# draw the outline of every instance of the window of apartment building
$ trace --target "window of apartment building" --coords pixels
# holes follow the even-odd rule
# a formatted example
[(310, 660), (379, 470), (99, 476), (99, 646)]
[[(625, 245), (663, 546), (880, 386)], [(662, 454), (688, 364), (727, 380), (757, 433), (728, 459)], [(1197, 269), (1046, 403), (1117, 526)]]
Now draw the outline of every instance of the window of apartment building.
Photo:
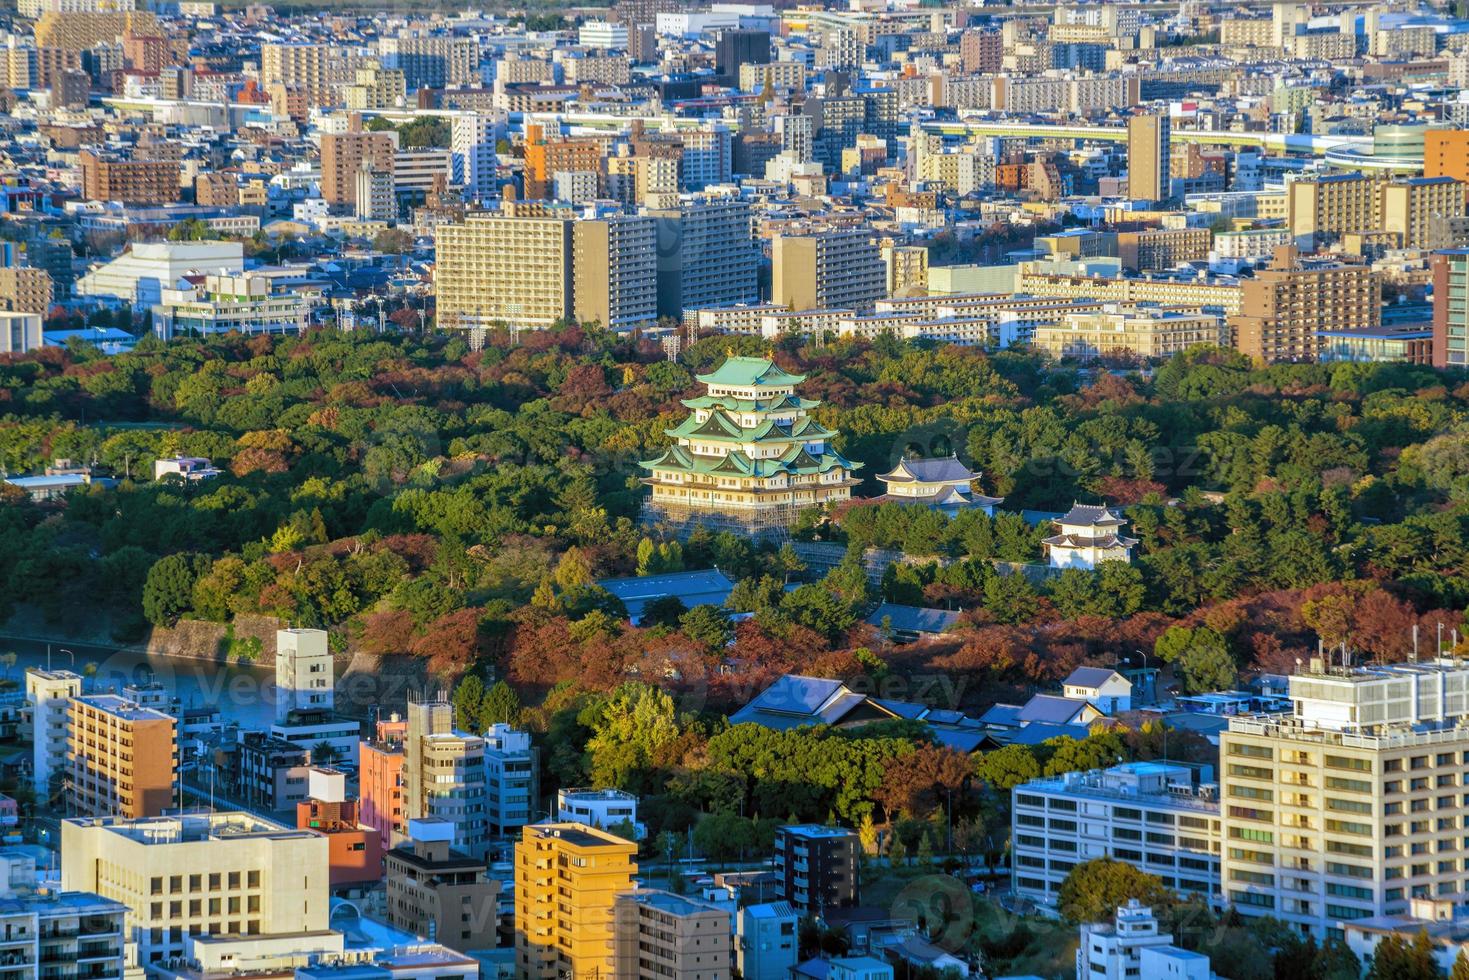
[(1352, 779), (1343, 777), (1327, 776), (1324, 781), (1325, 788), (1339, 791), (1359, 793), (1368, 793), (1372, 791), (1372, 785), (1369, 781)]
[[(1372, 760), (1368, 759), (1330, 755), (1324, 757), (1324, 764), (1326, 768), (1367, 772), (1373, 772)], [(1384, 765), (1384, 771), (1395, 771), (1401, 767), (1401, 760), (1387, 760)]]

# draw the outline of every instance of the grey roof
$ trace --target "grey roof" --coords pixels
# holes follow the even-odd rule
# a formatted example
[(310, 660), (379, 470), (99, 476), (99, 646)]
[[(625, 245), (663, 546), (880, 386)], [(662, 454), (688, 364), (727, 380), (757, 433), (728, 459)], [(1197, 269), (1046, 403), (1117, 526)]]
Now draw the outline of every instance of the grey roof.
[(1088, 702), (1054, 695), (1037, 694), (1019, 711), (1018, 720), (1023, 723), (1035, 723), (1069, 724), (1090, 706)]
[(1078, 667), (1064, 680), (1063, 685), (1099, 688), (1114, 676), (1121, 676), (1112, 668)]
[(1084, 505), (1074, 501), (1073, 507), (1063, 516), (1057, 519), (1059, 523), (1071, 525), (1105, 525), (1116, 526), (1125, 523), (1121, 517), (1112, 511), (1105, 505)]
[(865, 620), (867, 624), (880, 627), (886, 617), (894, 630), (930, 634), (942, 633), (951, 628), (960, 619), (960, 614), (952, 611), (925, 607), (917, 607), (884, 602)]
[(902, 458), (889, 473), (880, 475), (877, 479), (887, 482), (916, 482), (923, 483), (966, 482), (977, 478), (979, 474), (971, 471), (954, 455), (946, 457), (934, 458)]

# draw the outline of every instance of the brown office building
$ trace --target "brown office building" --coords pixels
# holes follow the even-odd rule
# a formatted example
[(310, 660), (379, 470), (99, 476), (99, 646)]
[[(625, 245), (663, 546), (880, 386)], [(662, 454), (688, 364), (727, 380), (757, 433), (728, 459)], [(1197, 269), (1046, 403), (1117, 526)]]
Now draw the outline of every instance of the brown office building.
[(1170, 119), (1166, 113), (1136, 115), (1129, 118), (1127, 129), (1128, 197), (1133, 200), (1158, 201), (1166, 199), (1170, 193)]
[(73, 697), (69, 703), (66, 768), (68, 809), (78, 815), (113, 816), (129, 819), (161, 816), (166, 809), (177, 806), (174, 789), (177, 769), (176, 726), (175, 718), (113, 694)]
[(83, 194), (87, 200), (120, 202), (125, 204), (154, 205), (178, 202), (182, 197), (179, 166), (174, 162), (146, 160), (132, 160), (84, 149), (80, 154)]
[(53, 294), (53, 279), (45, 269), (13, 266), (0, 268), (0, 310), (33, 313), (45, 316), (49, 311)]
[(1233, 347), (1261, 362), (1316, 360), (1320, 350), (1318, 331), (1375, 328), (1381, 326), (1381, 291), (1377, 275), (1369, 267), (1318, 260), (1302, 260), (1295, 246), (1279, 246), (1270, 265), (1242, 284), (1241, 314), (1228, 318)]
[(396, 137), (389, 133), (351, 132), (324, 135), (321, 140), (321, 189), (323, 198), (329, 203), (356, 205), (356, 178), (365, 163), (371, 170), (389, 173), (393, 172), (396, 147)]
[(617, 896), (614, 903), (614, 976), (628, 980), (729, 980), (733, 967), (731, 912), (711, 903), (656, 889), (638, 889)]

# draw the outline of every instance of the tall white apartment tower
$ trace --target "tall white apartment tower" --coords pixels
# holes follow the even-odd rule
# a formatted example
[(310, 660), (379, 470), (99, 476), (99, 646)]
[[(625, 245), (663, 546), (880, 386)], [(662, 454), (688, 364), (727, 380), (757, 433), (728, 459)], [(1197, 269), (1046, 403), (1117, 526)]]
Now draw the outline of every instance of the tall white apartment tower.
[(1285, 714), (1234, 717), (1221, 737), (1222, 898), (1245, 914), (1267, 914), (1322, 938), (1340, 936), (1351, 920), (1406, 914), (1415, 898), (1450, 901), (1464, 910), (1469, 889), (1469, 662), (1447, 658), (1368, 666), (1341, 666), (1317, 658), (1288, 680), (1293, 710)]
[(463, 187), (471, 200), (488, 201), (495, 195), (496, 142), (505, 132), (506, 119), (503, 113), (465, 112), (451, 117), (452, 184)]
[(334, 668), (326, 630), (300, 628), (278, 630), (276, 638), (276, 723), (285, 724), (292, 712), (305, 713), (331, 712), (334, 707)]
[(28, 668), (26, 672), (26, 700), (31, 712), (33, 735), (33, 785), (38, 798), (47, 798), (52, 777), (66, 764), (70, 699), (81, 694), (82, 677), (73, 671)]

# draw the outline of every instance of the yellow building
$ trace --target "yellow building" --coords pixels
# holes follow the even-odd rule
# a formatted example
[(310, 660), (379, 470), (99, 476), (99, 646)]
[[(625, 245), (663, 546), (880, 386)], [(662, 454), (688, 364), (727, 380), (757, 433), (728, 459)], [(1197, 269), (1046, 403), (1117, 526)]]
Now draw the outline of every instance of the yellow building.
[(634, 888), (636, 844), (607, 832), (576, 823), (542, 823), (525, 826), (515, 849), (515, 916), (516, 976), (530, 980), (553, 980), (558, 977), (613, 977), (614, 908), (617, 896)]
[(1055, 357), (1091, 360), (1106, 354), (1130, 354), (1143, 359), (1164, 358), (1199, 345), (1224, 345), (1226, 338), (1223, 320), (1218, 315), (1185, 312), (1158, 308), (1115, 307), (1101, 311), (1070, 313), (1060, 323), (1036, 325), (1031, 343)]
[(473, 214), (461, 223), (439, 225), (435, 230), (437, 241), (436, 279), (439, 323), (444, 328), (467, 328), (500, 324), (513, 328), (545, 328), (572, 315), (572, 212), (529, 205), (507, 204), (500, 214)]
[(834, 434), (808, 415), (820, 403), (798, 397), (795, 390), (805, 376), (788, 374), (768, 359), (730, 356), (715, 372), (697, 377), (709, 393), (683, 402), (693, 412), (682, 424), (665, 432), (677, 442), (660, 457), (639, 464), (651, 474), (643, 481), (653, 489), (647, 505), (652, 513), (665, 519), (717, 523), (722, 519), (751, 526), (788, 524), (804, 508), (846, 501), (857, 481), (852, 474), (860, 465), (847, 460), (830, 445)]
[(110, 44), (125, 36), (154, 37), (164, 34), (154, 14), (147, 11), (101, 12), (79, 12), (63, 13), (51, 11), (42, 15), (33, 28), (36, 48), (57, 48), (70, 51), (84, 51), (102, 44)]
[(1288, 222), (1292, 236), (1303, 251), (1310, 251), (1336, 241), (1346, 234), (1380, 227), (1378, 181), (1357, 172), (1314, 176), (1295, 180), (1287, 184), (1288, 204)]
[(1035, 297), (1050, 297), (1136, 304), (1153, 303), (1163, 306), (1195, 307), (1218, 306), (1227, 314), (1233, 315), (1241, 312), (1242, 292), (1239, 284), (1178, 279), (1141, 277), (1133, 278), (1076, 275), (1039, 271), (1030, 263), (1021, 263), (1015, 292)]

